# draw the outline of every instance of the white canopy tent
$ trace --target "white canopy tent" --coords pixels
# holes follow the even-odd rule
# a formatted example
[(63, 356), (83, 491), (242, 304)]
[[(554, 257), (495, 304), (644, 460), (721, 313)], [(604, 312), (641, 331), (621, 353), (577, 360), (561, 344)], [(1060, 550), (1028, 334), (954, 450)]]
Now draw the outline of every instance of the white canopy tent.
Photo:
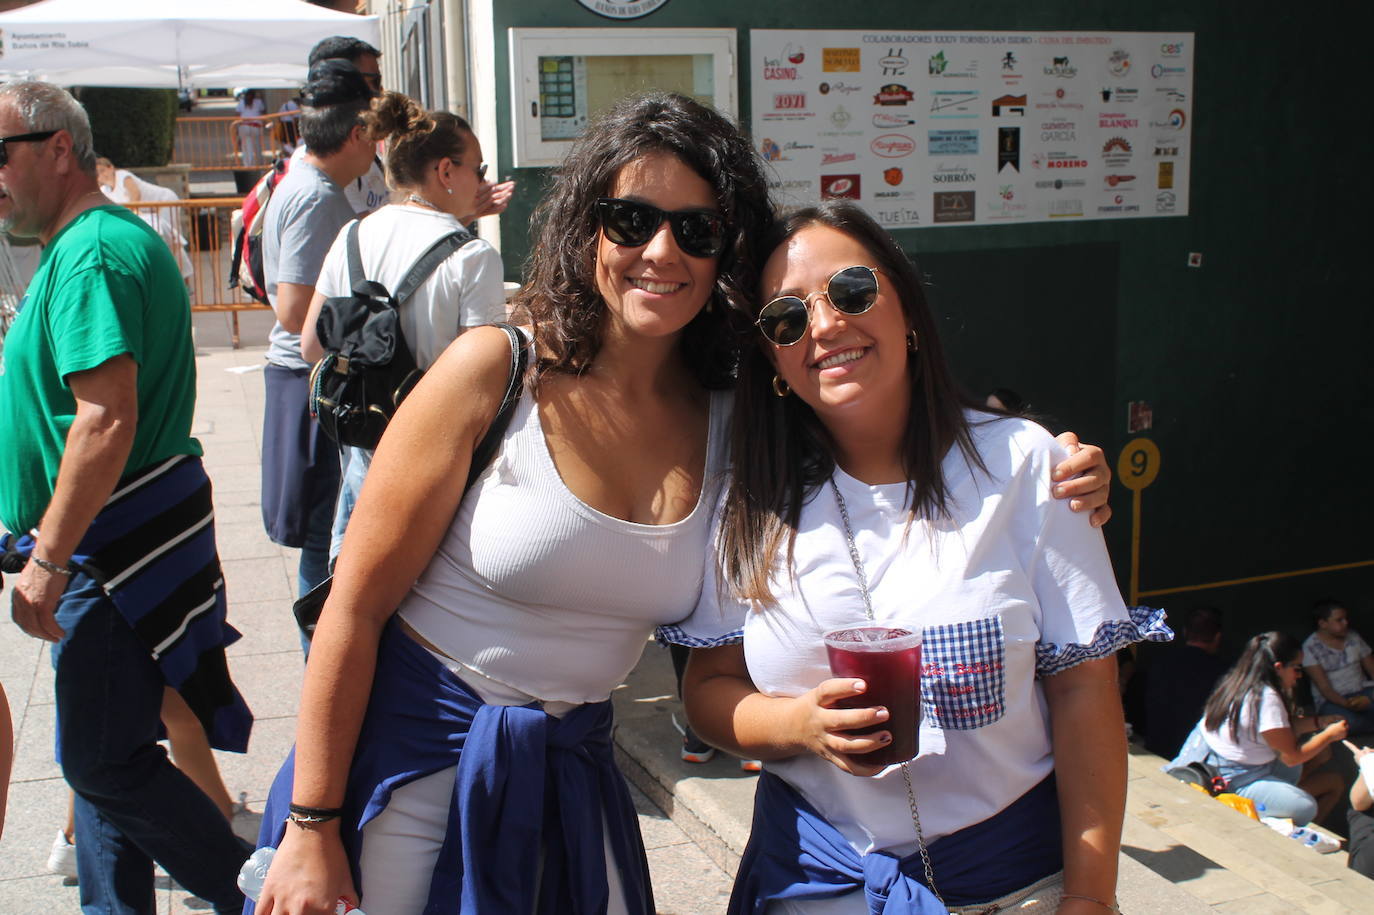
[(379, 46), (378, 17), (336, 12), (298, 0), (235, 0), (221, 4), (204, 0), (47, 0), (0, 15), (0, 77), (40, 79), (64, 85), (164, 88), (293, 87), (305, 82), (307, 55), (317, 40), (333, 35), (348, 35)]

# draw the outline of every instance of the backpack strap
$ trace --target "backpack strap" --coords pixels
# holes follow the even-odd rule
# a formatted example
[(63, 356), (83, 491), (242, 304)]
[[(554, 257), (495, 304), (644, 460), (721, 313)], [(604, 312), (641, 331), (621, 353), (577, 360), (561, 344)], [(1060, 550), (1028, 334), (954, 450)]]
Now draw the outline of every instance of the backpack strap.
[(418, 257), (398, 286), (392, 298), (398, 306), (407, 300), (451, 254), (475, 238), (467, 229), (458, 228), (438, 239), (423, 253)]
[(366, 281), (361, 262), (361, 255), (358, 237), (360, 221), (355, 219), (347, 225), (346, 251), (350, 290), (356, 290), (360, 283)]
[(482, 440), (474, 451), (464, 492), (468, 490), (491, 462), (503, 436), (510, 423), (514, 410), (524, 389), (524, 377), (528, 359), (528, 347), (522, 333), (510, 323), (501, 322), (493, 325), (502, 329), (509, 338), (511, 349), (511, 362), (506, 389), (499, 408)]

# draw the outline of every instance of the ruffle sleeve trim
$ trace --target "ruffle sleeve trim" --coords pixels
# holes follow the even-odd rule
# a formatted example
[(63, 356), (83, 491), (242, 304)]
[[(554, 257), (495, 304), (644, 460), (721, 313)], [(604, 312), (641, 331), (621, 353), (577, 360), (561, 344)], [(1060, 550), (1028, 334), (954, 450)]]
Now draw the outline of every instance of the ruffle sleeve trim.
[(1084, 662), (1109, 656), (1127, 645), (1141, 641), (1165, 642), (1173, 639), (1174, 633), (1165, 623), (1166, 610), (1142, 606), (1128, 607), (1129, 619), (1105, 621), (1098, 626), (1091, 641), (1087, 644), (1071, 643), (1061, 645), (1051, 642), (1042, 642), (1036, 646), (1037, 662), (1036, 676), (1040, 678), (1054, 675)]
[(658, 626), (655, 631), (655, 640), (661, 643), (680, 645), (691, 648), (711, 648), (740, 643), (743, 639), (743, 629), (739, 629), (713, 637), (702, 637), (691, 635), (677, 625)]

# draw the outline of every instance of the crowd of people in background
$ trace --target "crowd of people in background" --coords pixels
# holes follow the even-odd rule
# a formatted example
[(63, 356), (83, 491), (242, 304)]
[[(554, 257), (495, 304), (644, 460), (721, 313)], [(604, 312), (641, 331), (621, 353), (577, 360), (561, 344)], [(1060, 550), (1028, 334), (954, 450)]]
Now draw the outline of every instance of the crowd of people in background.
[[(383, 90), (378, 49), (353, 38), (329, 38), (312, 51), (291, 164), (264, 210), (263, 267), (275, 322), (266, 354), (261, 503), (269, 537), (300, 549), (299, 594), (328, 588), (309, 653), (295, 747), (275, 779), (258, 842), (278, 850), (256, 908), (265, 915), (329, 913), (341, 898), (375, 912), (653, 912), (652, 888), (632, 801), (613, 760), (610, 693), (633, 668), (651, 632), (678, 646), (689, 737), (763, 763), (753, 828), (731, 910), (838, 915), (884, 900), (890, 913), (1114, 911), (1127, 765), (1117, 652), (1171, 636), (1162, 612), (1123, 604), (1101, 536), (1109, 476), (1101, 450), (1022, 419), (1011, 391), (986, 404), (960, 393), (912, 259), (863, 209), (842, 200), (780, 216), (770, 202), (761, 161), (736, 125), (684, 95), (651, 92), (616, 103), (575, 143), (534, 215), (535, 242), (507, 337), (501, 257), (468, 226), (506, 207), (514, 186), (488, 181), (480, 140), (464, 119)], [(0, 523), (5, 572), (18, 573), (13, 616), (24, 630), (55, 645), (60, 765), (74, 792), (71, 845), (86, 910), (151, 912), (153, 861), (222, 914), (243, 906), (233, 878), (251, 849), (230, 831), (223, 784), (186, 759), (174, 736), (190, 727), (208, 747), (244, 751), (252, 718), (229, 678), (223, 647), (233, 642), (199, 444), (189, 435), (195, 388), (187, 295), (171, 244), (110, 199), (152, 199), (136, 178), (96, 159), (85, 114), (65, 91), (38, 82), (0, 86), (0, 224), (49, 246), (3, 355), (0, 436), (11, 466), (0, 478)], [(1255, 635), (1227, 666), (1220, 613), (1200, 608), (1185, 619), (1183, 640), (1140, 668), (1146, 746), (1178, 763), (1195, 756), (1268, 811), (1307, 823), (1335, 809), (1348, 785), (1328, 767), (1339, 743), (1374, 726), (1374, 661), (1340, 601), (1322, 601), (1305, 643), (1277, 631)], [(448, 239), (452, 250), (400, 308), (400, 333), (423, 375), (375, 448), (337, 448), (310, 414), (311, 367), (327, 353), (316, 327), (326, 301), (353, 293), (355, 274), (393, 290), (420, 256)], [(863, 624), (923, 631), (928, 697), (915, 758), (884, 766), (864, 759), (894, 741), (888, 708), (864, 705), (870, 683), (830, 674), (822, 639), (826, 629)], [(1369, 785), (1349, 787), (1352, 867), (1372, 858)], [(263, 100), (251, 91), (238, 100), (244, 165), (261, 143)], [(474, 455), (499, 416), (505, 417), (488, 464)], [(179, 769), (156, 744), (166, 721)], [(1304, 671), (1314, 687), (1312, 712), (1297, 687)]]

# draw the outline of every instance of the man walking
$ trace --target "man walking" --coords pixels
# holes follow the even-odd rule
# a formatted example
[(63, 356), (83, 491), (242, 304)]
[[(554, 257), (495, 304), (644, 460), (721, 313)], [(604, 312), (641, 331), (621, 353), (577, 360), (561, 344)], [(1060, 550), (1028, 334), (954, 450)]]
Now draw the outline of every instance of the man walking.
[(96, 181), (90, 127), (85, 111), (65, 90), (39, 81), (0, 85), (0, 229), (41, 240), (46, 249), (0, 355), (0, 449), (7, 457), (0, 479), (0, 520), (11, 533), (0, 539), (5, 572), (18, 572), (13, 595), (13, 619), (26, 633), (53, 643), (59, 761), (74, 792), (78, 867), (83, 912), (153, 913), (155, 859), (182, 886), (227, 914), (243, 905), (233, 880), (247, 852), (213, 802), (171, 763), (157, 742), (164, 685), (176, 688), (201, 720), (216, 747), (244, 751), (252, 718), (228, 676), (223, 646), (238, 635), (226, 624), (223, 582), (215, 546), (210, 487), (191, 428), (196, 389), (188, 297), (175, 261), (163, 241), (134, 213), (107, 203)]
[(364, 77), (348, 60), (328, 59), (315, 64), (310, 71), (299, 125), (306, 150), (275, 188), (264, 213), (263, 266), (266, 289), (278, 321), (270, 331), (265, 372), (266, 395), (263, 432), (262, 511), (268, 536), (276, 543), (301, 549), (298, 590), (302, 596), (328, 576), (328, 550), (340, 475), (339, 453), (308, 413), (308, 365), (300, 352), (300, 334), (323, 262), (339, 231), (355, 216), (343, 189), (369, 171), (376, 149), (360, 119), (375, 94)]

